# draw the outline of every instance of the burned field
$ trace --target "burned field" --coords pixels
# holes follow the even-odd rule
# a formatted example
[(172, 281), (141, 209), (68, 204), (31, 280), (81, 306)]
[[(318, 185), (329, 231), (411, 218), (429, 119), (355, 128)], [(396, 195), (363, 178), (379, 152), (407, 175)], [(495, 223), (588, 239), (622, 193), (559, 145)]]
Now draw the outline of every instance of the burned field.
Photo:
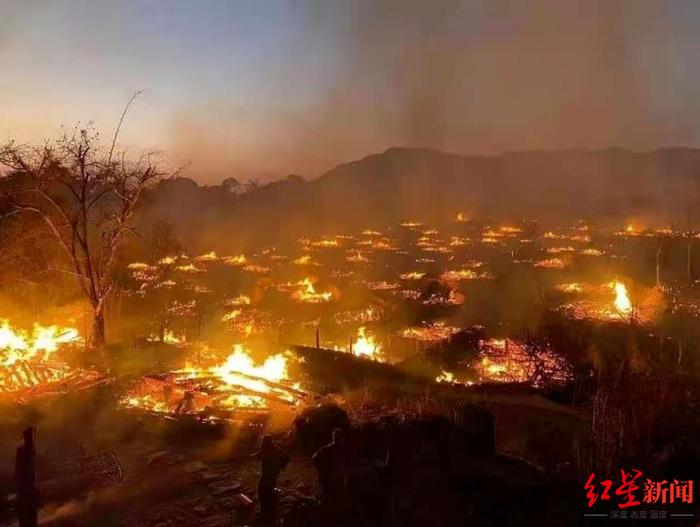
[(53, 310), (61, 325), (43, 327), (25, 317), (7, 317), (0, 330), (0, 378), (2, 462), (3, 520), (13, 516), (12, 453), (23, 426), (37, 425), (43, 525), (246, 525), (257, 521), (259, 461), (255, 456), (263, 435), (270, 434), (291, 459), (279, 478), (279, 515), (287, 525), (327, 525), (331, 514), (319, 500), (318, 477), (310, 456), (330, 440), (332, 429), (343, 429), (352, 461), (347, 486), (353, 503), (340, 511), (350, 525), (504, 525), (574, 525), (587, 508), (583, 484), (590, 473), (628, 465), (662, 477), (693, 478), (698, 465), (698, 343), (695, 287), (671, 259), (661, 266), (653, 251), (662, 239), (668, 252), (685, 250), (695, 239), (682, 232), (628, 229), (617, 231), (579, 224), (558, 228), (527, 221), (493, 226), (459, 218), (436, 226), (412, 222), (294, 240), (233, 255), (219, 248), (200, 254), (162, 251), (141, 260), (124, 261), (115, 296), (106, 315), (113, 336), (102, 353), (85, 352), (85, 320)]

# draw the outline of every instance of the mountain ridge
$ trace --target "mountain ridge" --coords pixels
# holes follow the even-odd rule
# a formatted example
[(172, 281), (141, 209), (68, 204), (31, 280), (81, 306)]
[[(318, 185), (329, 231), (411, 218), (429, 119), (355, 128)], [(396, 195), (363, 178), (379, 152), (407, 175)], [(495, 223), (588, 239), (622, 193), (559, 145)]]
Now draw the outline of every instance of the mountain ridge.
[(208, 186), (174, 181), (164, 182), (153, 195), (150, 211), (152, 217), (164, 217), (190, 231), (192, 236), (208, 238), (207, 231), (229, 230), (228, 238), (251, 240), (272, 238), (301, 232), (336, 231), (392, 224), (402, 221), (446, 222), (460, 212), (469, 217), (490, 221), (514, 221), (524, 218), (535, 218), (547, 222), (572, 222), (580, 218), (616, 224), (635, 218), (663, 224), (682, 222), (700, 202), (700, 149), (685, 147), (665, 147), (645, 152), (615, 147), (599, 150), (580, 149), (512, 152), (495, 155), (463, 155), (416, 147), (392, 147), (383, 151), (337, 165), (317, 178), (308, 180), (295, 176), (275, 180), (240, 195), (229, 193), (223, 185)]

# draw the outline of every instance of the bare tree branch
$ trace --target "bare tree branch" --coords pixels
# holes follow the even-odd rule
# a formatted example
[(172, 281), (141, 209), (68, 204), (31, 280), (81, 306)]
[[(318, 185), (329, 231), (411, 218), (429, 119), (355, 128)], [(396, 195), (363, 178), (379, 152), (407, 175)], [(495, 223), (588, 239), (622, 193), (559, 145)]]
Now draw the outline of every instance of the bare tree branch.
[(8, 172), (0, 178), (0, 189), (8, 211), (7, 217), (28, 213), (40, 217), (68, 260), (69, 268), (63, 270), (76, 277), (81, 290), (93, 308), (97, 332), (104, 336), (103, 313), (106, 300), (113, 288), (114, 267), (121, 243), (125, 235), (134, 232), (133, 223), (137, 206), (144, 190), (158, 183), (164, 176), (157, 164), (153, 153), (146, 153), (133, 162), (122, 153), (115, 161), (115, 147), (119, 132), (129, 107), (141, 92), (137, 92), (130, 99), (123, 112), (109, 150), (105, 152), (99, 148), (99, 136), (89, 128), (75, 129), (71, 135), (64, 134), (58, 141), (33, 148), (11, 142), (0, 148), (0, 166), (4, 166)]
[(138, 90), (132, 95), (125, 106), (115, 131), (111, 145), (107, 161), (108, 165), (112, 163), (112, 158), (116, 144), (123, 122), (129, 109), (132, 104), (145, 90)]

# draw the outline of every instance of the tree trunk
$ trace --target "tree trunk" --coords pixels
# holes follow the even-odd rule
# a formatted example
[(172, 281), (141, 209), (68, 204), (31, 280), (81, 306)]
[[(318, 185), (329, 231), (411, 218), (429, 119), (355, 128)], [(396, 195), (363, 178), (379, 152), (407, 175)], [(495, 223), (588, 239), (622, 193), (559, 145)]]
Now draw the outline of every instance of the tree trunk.
[(93, 318), (90, 336), (88, 342), (88, 347), (92, 350), (100, 350), (104, 349), (106, 343), (104, 309), (100, 306), (93, 311)]

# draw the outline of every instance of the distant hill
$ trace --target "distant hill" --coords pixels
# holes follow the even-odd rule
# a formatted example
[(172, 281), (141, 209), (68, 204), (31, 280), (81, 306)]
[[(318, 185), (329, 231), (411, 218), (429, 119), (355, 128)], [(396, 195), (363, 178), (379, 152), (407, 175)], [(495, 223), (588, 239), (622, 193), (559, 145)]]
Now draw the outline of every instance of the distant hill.
[(571, 221), (582, 218), (603, 222), (619, 223), (634, 218), (685, 225), (689, 212), (700, 205), (700, 149), (669, 148), (646, 152), (637, 152), (615, 148), (597, 151), (579, 150), (509, 153), (496, 156), (457, 155), (423, 148), (390, 148), (384, 152), (339, 165), (317, 179), (309, 181), (293, 176), (264, 185), (242, 196), (231, 194), (222, 186), (201, 187), (191, 180), (181, 179), (164, 182), (152, 195), (147, 214), (169, 219), (189, 237), (207, 241), (220, 240), (223, 232), (230, 243), (248, 245), (258, 239), (267, 240), (302, 233), (380, 225), (411, 219), (429, 222), (447, 221), (459, 211), (476, 218), (504, 221), (525, 218), (537, 218), (545, 221)]

